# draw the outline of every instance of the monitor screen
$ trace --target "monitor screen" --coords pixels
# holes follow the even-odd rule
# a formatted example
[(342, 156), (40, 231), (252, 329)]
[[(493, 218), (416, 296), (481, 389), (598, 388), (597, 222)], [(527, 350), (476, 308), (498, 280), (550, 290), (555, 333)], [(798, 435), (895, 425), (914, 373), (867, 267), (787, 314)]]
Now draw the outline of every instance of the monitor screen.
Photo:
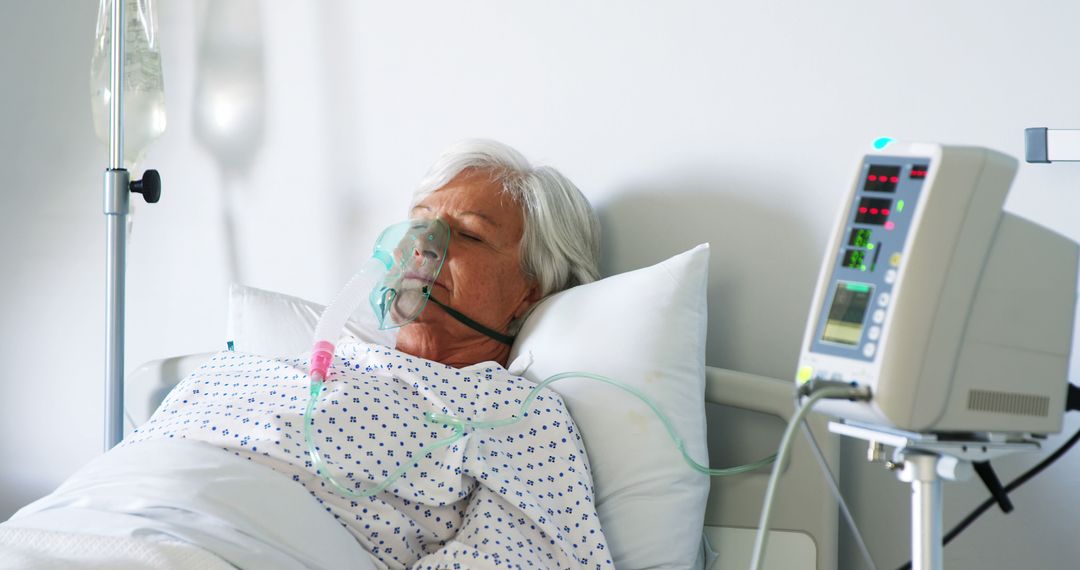
[(863, 283), (840, 281), (837, 285), (824, 329), (822, 340), (828, 342), (836, 343), (853, 347), (859, 344), (867, 312), (873, 293), (873, 286)]

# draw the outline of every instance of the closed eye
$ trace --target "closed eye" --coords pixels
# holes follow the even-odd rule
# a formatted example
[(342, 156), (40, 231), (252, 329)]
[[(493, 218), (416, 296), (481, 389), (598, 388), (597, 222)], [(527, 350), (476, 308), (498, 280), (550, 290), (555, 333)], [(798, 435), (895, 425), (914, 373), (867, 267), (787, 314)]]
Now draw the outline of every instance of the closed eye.
[(479, 242), (483, 242), (484, 240), (478, 236), (471, 234), (463, 233), (459, 232), (459, 235), (463, 238), (470, 241)]

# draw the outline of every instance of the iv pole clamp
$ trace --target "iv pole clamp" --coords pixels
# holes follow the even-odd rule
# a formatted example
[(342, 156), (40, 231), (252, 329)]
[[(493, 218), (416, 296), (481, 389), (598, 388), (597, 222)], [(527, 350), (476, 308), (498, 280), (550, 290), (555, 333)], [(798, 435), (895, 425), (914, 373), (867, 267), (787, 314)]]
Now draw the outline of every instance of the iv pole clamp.
[(1004, 512), (1012, 511), (1012, 505), (989, 465), (991, 459), (1013, 453), (1038, 451), (1042, 445), (1038, 440), (1016, 435), (984, 433), (980, 438), (954, 438), (947, 434), (918, 433), (885, 427), (834, 421), (828, 424), (830, 432), (867, 441), (877, 450), (883, 445), (894, 448), (893, 459), (885, 465), (890, 468), (901, 467), (897, 475), (898, 479), (911, 485), (911, 569), (916, 570), (942, 570), (943, 561), (942, 480), (963, 481), (978, 473)]
[(123, 168), (123, 104), (124, 24), (124, 0), (118, 0), (112, 3), (111, 24), (111, 79), (109, 167), (104, 174), (104, 200), (103, 209), (107, 222), (106, 281), (106, 349), (105, 372), (105, 436), (104, 447), (106, 452), (122, 440), (123, 432), (124, 317), (126, 254), (126, 229), (130, 203), (129, 192), (140, 192), (148, 203), (155, 203), (160, 199), (161, 183), (159, 174), (154, 170), (146, 171), (142, 180), (132, 182), (128, 171)]

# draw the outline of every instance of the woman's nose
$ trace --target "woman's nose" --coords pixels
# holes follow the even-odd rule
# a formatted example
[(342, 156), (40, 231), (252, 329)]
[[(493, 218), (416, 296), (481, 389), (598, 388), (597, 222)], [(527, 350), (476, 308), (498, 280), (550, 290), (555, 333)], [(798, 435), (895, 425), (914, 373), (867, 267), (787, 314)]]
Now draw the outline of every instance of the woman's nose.
[(437, 261), (440, 258), (441, 254), (434, 246), (430, 238), (423, 236), (418, 236), (414, 243), (413, 252), (413, 256), (421, 263), (425, 263)]
[(414, 257), (423, 258), (426, 260), (437, 260), (439, 257), (439, 253), (433, 250), (420, 247), (416, 247), (413, 251)]

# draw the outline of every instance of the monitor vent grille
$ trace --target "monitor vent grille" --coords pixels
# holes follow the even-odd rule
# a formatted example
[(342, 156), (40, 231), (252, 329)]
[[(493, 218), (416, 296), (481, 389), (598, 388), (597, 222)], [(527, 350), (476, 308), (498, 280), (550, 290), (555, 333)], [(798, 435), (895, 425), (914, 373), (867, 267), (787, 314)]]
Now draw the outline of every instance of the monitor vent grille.
[(1045, 396), (982, 390), (971, 390), (969, 394), (968, 405), (969, 410), (1029, 416), (1046, 417), (1049, 411), (1049, 398)]

